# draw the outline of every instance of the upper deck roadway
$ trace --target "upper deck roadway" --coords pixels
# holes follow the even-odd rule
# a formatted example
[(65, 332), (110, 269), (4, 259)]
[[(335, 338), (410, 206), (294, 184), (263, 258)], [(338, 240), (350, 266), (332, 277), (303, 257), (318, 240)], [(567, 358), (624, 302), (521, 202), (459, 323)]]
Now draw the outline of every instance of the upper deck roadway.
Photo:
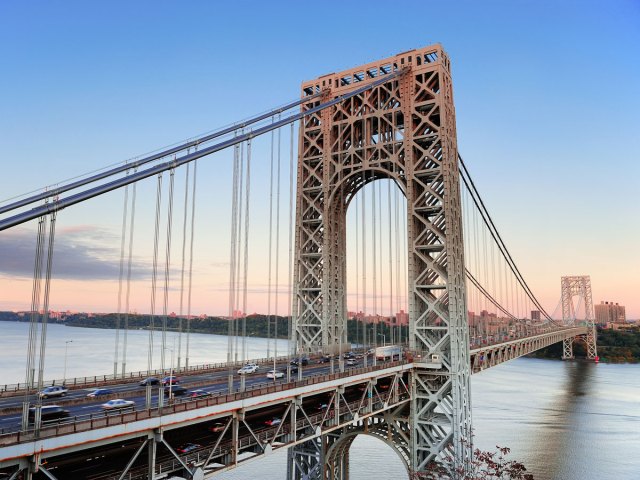
[[(146, 469), (136, 466), (137, 455), (150, 440), (161, 443), (156, 463), (161, 472), (200, 468), (206, 474), (234, 467), (237, 463), (278, 448), (284, 448), (348, 425), (376, 423), (389, 412), (410, 400), (409, 376), (413, 367), (439, 368), (428, 359), (410, 355), (400, 362), (379, 362), (374, 366), (345, 366), (345, 372), (332, 373), (330, 364), (314, 364), (301, 368), (299, 375), (275, 381), (266, 379), (263, 373), (274, 365), (264, 362), (260, 371), (246, 378), (246, 391), (237, 393), (239, 375), (235, 375), (235, 393), (228, 394), (228, 366), (206, 370), (194, 368), (195, 374), (182, 376), (182, 385), (190, 389), (199, 388), (211, 393), (209, 397), (179, 400), (159, 408), (155, 402), (149, 410), (144, 407), (145, 389), (138, 385), (139, 378), (110, 385), (114, 397), (134, 399), (137, 406), (130, 411), (105, 414), (100, 407), (109, 397), (95, 401), (86, 398), (87, 388), (71, 389), (66, 399), (54, 399), (44, 402), (62, 405), (70, 411), (71, 417), (62, 422), (44, 425), (40, 432), (20, 431), (20, 409), (24, 396), (5, 392), (0, 400), (0, 468), (21, 464), (34, 455), (47, 464), (45, 471), (58, 478), (118, 479), (132, 458), (127, 478), (146, 478)], [(574, 336), (586, 333), (586, 327), (565, 327), (491, 345), (476, 346), (471, 349), (471, 371), (477, 372)], [(185, 455), (177, 454), (173, 449), (186, 441), (198, 444), (198, 449)], [(209, 430), (212, 422), (219, 422), (216, 433)], [(277, 361), (281, 370), (286, 360)], [(80, 467), (84, 473), (74, 473)]]

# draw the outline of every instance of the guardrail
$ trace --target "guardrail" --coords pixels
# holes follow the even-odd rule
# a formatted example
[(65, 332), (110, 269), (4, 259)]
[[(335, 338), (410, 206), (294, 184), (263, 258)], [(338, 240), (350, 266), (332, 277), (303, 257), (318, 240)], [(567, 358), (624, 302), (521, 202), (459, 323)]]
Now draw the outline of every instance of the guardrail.
[[(109, 374), (62, 379), (47, 380), (43, 382), (43, 386), (62, 385), (72, 388), (81, 388), (106, 386), (131, 380), (140, 380), (149, 377), (169, 376), (170, 374), (186, 376), (194, 374), (203, 373), (231, 368), (235, 368), (246, 363), (254, 363), (265, 364), (274, 361), (274, 357), (264, 357), (266, 358), (252, 359), (242, 362), (233, 362), (230, 364), (226, 362), (222, 362), (189, 366), (188, 368), (174, 369), (169, 368), (143, 371), (127, 372), (125, 376)], [(27, 387), (26, 383), (0, 385), (0, 396), (14, 395), (24, 393)], [(289, 355), (275, 357), (276, 362), (279, 362), (290, 359)]]
[(73, 417), (69, 419), (48, 423), (37, 432), (33, 429), (21, 430), (17, 427), (9, 431), (5, 429), (0, 432), (0, 447), (37, 440), (102, 428), (190, 410), (212, 406), (276, 392), (280, 392), (294, 388), (316, 384), (360, 374), (372, 372), (405, 364), (405, 361), (394, 361), (367, 367), (353, 368), (331, 374), (320, 374), (304, 378), (298, 381), (277, 383), (269, 382), (251, 385), (245, 391), (192, 399), (184, 399), (176, 400), (170, 405), (148, 409), (135, 409), (123, 412), (96, 413)]

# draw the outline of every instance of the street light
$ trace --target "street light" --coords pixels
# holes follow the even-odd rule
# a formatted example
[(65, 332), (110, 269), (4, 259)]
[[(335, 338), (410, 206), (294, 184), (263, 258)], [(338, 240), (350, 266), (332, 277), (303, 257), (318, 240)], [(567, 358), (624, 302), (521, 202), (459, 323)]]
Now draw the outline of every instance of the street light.
[(174, 363), (174, 355), (175, 342), (175, 338), (174, 336), (173, 346), (174, 348), (166, 347), (165, 345), (164, 349), (167, 350), (171, 351), (171, 360), (169, 382), (169, 399), (170, 403), (173, 398), (173, 391), (174, 381), (173, 377), (174, 369), (173, 371)]
[(383, 346), (386, 346), (386, 335), (382, 333), (378, 333), (378, 336), (382, 336), (383, 338)]
[(73, 340), (69, 340), (65, 341), (65, 348), (64, 361), (63, 380), (63, 385), (65, 385), (66, 381), (67, 362), (68, 344), (73, 342)]

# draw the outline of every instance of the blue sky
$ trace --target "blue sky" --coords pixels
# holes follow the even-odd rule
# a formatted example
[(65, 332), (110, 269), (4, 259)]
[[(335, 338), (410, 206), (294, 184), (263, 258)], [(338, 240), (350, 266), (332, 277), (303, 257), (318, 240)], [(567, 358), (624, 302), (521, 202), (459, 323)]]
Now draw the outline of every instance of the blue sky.
[[(640, 175), (640, 3), (633, 0), (589, 1), (433, 1), (396, 2), (180, 2), (158, 1), (120, 2), (1, 2), (0, 7), (1, 108), (0, 147), (3, 168), (0, 200), (179, 141), (298, 97), (301, 81), (439, 41), (452, 58), (459, 147), (511, 252), (534, 290), (552, 311), (558, 299), (561, 274), (591, 274), (595, 301), (610, 300), (626, 304), (629, 317), (640, 317), (639, 293)], [(107, 201), (97, 208), (105, 215), (107, 226), (117, 232), (119, 218), (107, 216), (112, 207)], [(90, 223), (97, 211), (87, 211), (68, 223)]]

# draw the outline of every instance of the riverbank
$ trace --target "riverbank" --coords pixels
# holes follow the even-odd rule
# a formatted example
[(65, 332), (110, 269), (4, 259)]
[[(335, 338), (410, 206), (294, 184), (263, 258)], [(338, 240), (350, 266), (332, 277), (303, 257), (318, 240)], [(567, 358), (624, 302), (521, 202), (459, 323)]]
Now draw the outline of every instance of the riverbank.
[[(605, 329), (598, 329), (597, 334), (597, 346), (600, 362), (621, 364), (622, 363), (640, 363), (640, 329), (636, 326), (629, 326), (628, 328), (619, 330)], [(550, 359), (560, 359), (562, 355), (562, 343), (557, 343), (545, 348), (530, 354), (530, 357)], [(580, 341), (574, 344), (574, 355), (579, 358), (586, 357), (585, 347)]]
[[(210, 316), (193, 318), (188, 322), (175, 316), (167, 316), (167, 330), (187, 332), (187, 327), (191, 333), (197, 333), (221, 335), (242, 335), (244, 331), (248, 337), (288, 339), (290, 327), (289, 317), (283, 316), (269, 316), (261, 314), (254, 314), (231, 321), (232, 332), (230, 332), (230, 320), (226, 318)], [(69, 313), (57, 318), (49, 318), (48, 323), (62, 325), (70, 327), (112, 329), (125, 328), (125, 317), (122, 313), (118, 321), (118, 314)], [(164, 319), (161, 315), (152, 316), (141, 314), (130, 314), (126, 320), (128, 330), (161, 330)], [(374, 323), (366, 323), (366, 331), (367, 339), (373, 339), (377, 334), (379, 343), (384, 339), (389, 343), (393, 338), (395, 342), (407, 339), (408, 327), (403, 326), (398, 340), (398, 329), (394, 328), (394, 335), (392, 335), (389, 326), (382, 322), (378, 322), (374, 335)], [(352, 343), (363, 343), (363, 325), (361, 320), (348, 319), (348, 341)], [(29, 314), (2, 311), (0, 315), (0, 321), (30, 322)]]

